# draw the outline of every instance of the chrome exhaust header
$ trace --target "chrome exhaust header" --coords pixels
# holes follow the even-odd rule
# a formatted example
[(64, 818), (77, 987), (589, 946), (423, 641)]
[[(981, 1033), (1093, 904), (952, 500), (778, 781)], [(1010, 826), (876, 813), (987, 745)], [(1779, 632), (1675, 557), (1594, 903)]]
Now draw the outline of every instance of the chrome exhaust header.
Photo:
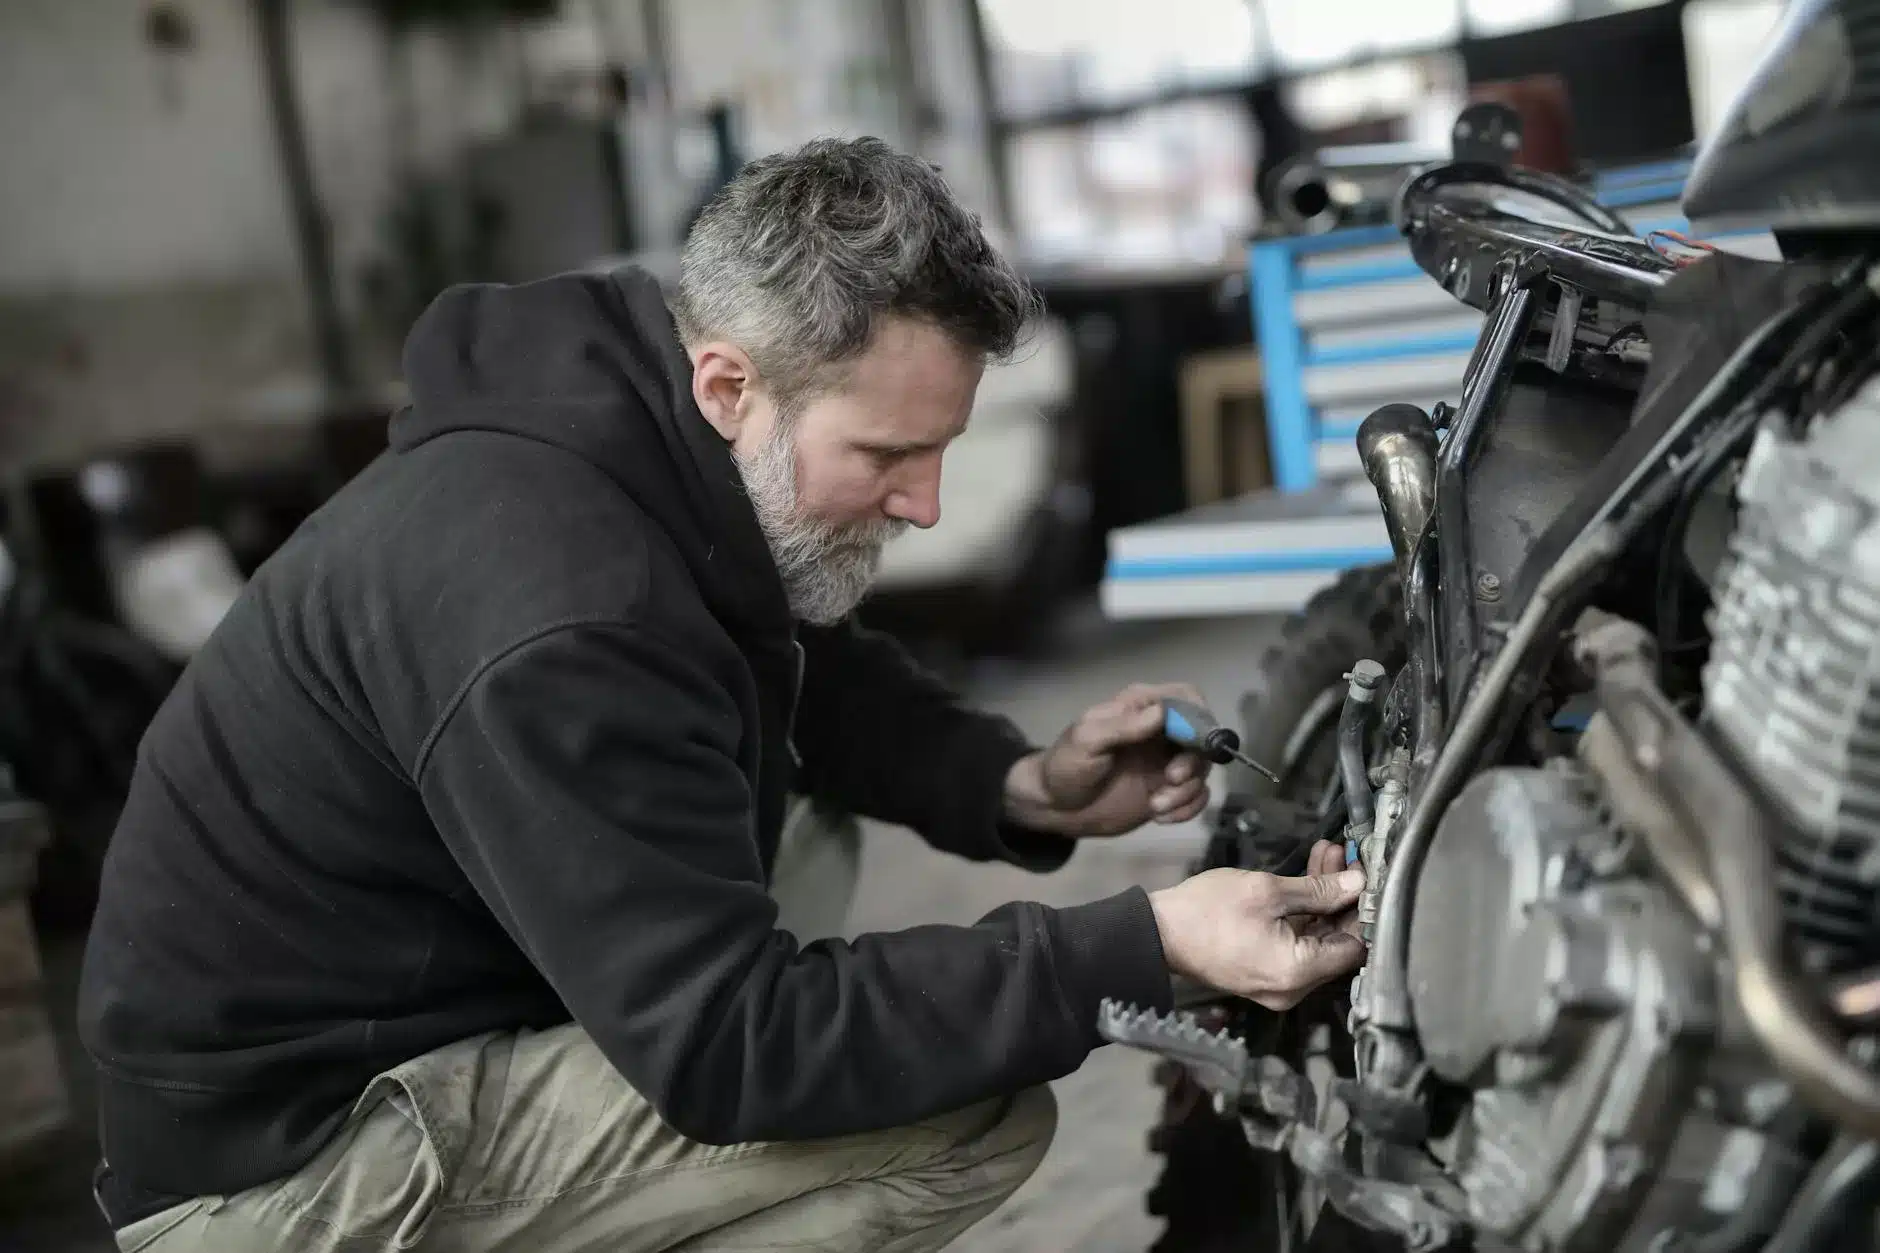
[(1430, 416), (1413, 404), (1393, 403), (1374, 411), (1361, 425), (1355, 438), (1365, 472), (1378, 494), (1400, 574), (1408, 581), (1413, 553), (1435, 507), (1437, 438)]

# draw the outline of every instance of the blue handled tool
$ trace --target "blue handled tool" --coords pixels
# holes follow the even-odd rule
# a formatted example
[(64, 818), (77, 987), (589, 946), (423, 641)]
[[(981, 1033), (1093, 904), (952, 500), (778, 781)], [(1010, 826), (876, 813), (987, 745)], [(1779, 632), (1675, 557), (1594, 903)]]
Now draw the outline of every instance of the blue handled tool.
[(1280, 779), (1275, 773), (1242, 753), (1237, 732), (1226, 726), (1207, 708), (1193, 702), (1172, 698), (1162, 700), (1165, 738), (1178, 746), (1197, 751), (1206, 759), (1217, 764), (1238, 761), (1277, 783)]

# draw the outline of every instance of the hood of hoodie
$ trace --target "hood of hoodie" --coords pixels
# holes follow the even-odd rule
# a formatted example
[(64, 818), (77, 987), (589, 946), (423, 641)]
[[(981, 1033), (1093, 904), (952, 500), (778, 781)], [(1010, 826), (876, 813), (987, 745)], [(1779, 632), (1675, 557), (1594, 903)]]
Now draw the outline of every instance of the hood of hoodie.
[(728, 447), (699, 411), (691, 395), (691, 367), (656, 279), (631, 266), (609, 273), (572, 273), (518, 285), (472, 284), (444, 291), (416, 322), (406, 342), (403, 365), (412, 403), (391, 421), (391, 448), (403, 451), (454, 431), (499, 432), (559, 447), (600, 468), (673, 539), (714, 613), (729, 624), (762, 631), (791, 629), (786, 593)]

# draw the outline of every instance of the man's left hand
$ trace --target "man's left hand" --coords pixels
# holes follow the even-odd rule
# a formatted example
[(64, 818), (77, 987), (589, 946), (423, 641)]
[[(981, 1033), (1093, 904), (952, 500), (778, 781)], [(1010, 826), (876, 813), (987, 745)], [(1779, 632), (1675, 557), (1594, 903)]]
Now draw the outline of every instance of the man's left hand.
[(1020, 825), (1073, 838), (1116, 836), (1152, 821), (1165, 824), (1187, 821), (1202, 812), (1208, 802), (1207, 762), (1194, 753), (1177, 750), (1164, 736), (1163, 699), (1172, 697), (1203, 704), (1197, 689), (1185, 684), (1133, 685), (1112, 699), (1090, 709), (1062, 733), (1051, 747), (1021, 759), (1008, 774), (1005, 790), (1005, 817)]

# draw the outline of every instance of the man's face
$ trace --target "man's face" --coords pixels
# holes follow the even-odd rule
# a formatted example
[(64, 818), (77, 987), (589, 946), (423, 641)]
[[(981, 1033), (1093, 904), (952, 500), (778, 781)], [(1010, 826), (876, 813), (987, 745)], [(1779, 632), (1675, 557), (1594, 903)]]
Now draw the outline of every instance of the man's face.
[(767, 396), (757, 395), (731, 447), (797, 617), (816, 624), (838, 621), (860, 602), (874, 578), (884, 545), (910, 525), (929, 528), (940, 519), (939, 488), (943, 450), (967, 425), (983, 365), (942, 332), (924, 323), (894, 319), (882, 325), (868, 351), (850, 364), (843, 385), (787, 414), (779, 414)]

